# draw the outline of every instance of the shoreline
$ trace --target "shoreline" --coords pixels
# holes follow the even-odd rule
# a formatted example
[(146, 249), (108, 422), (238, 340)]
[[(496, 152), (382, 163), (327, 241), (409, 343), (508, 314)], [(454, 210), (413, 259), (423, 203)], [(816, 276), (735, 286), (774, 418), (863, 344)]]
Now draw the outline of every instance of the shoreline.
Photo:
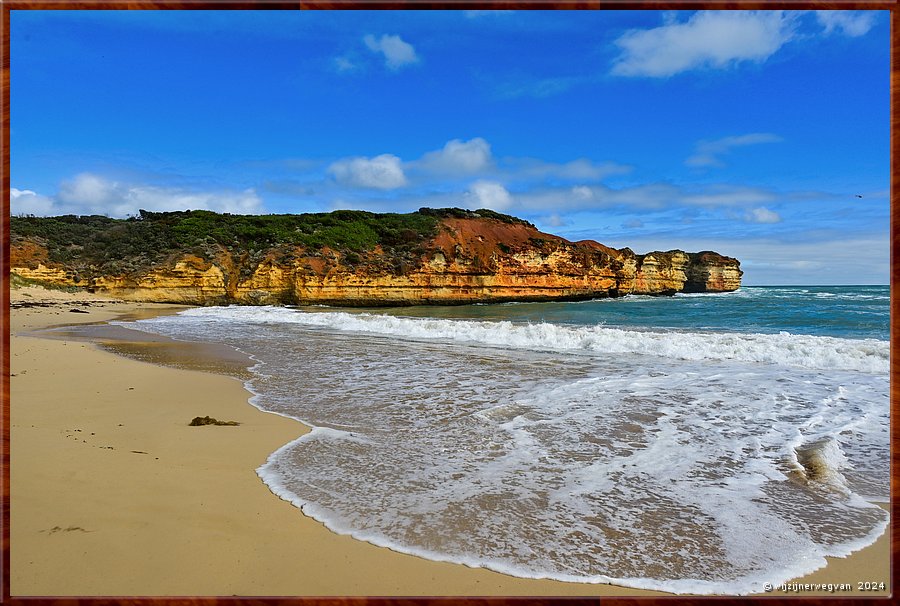
[[(61, 323), (94, 324), (142, 309), (155, 314), (172, 305), (103, 302), (101, 298), (27, 288), (12, 291), (12, 303), (50, 299), (52, 306), (16, 308), (11, 311), (11, 455), (11, 564), (10, 595), (146, 595), (487, 596), (644, 596), (672, 594), (615, 586), (517, 578), (487, 570), (422, 559), (336, 534), (271, 492), (254, 471), (276, 450), (308, 431), (297, 421), (258, 409), (248, 401), (253, 394), (228, 375), (162, 365), (159, 360), (139, 361), (70, 336), (38, 337), (20, 334)], [(828, 558), (829, 566), (790, 582), (803, 583), (890, 582), (889, 531), (873, 544), (845, 558)], [(243, 423), (238, 427), (187, 427), (191, 417), (207, 415)], [(774, 592), (761, 595), (888, 595), (884, 592)], [(76, 314), (68, 311), (76, 301), (95, 301)]]

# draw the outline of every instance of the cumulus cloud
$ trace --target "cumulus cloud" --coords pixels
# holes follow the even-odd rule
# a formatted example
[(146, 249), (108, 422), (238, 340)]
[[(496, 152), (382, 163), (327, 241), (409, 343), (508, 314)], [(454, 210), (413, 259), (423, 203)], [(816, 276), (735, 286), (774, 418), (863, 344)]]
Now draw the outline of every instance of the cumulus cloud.
[(528, 157), (507, 157), (497, 160), (493, 157), (490, 144), (480, 136), (466, 141), (455, 139), (447, 142), (442, 149), (426, 153), (419, 160), (408, 163), (407, 167), (435, 174), (453, 176), (491, 173), (502, 176), (504, 180), (522, 180), (557, 179), (575, 181), (597, 181), (611, 175), (629, 172), (632, 167), (611, 162), (597, 163), (585, 158), (581, 158), (565, 163), (556, 163)]
[(346, 157), (333, 162), (326, 170), (340, 186), (389, 190), (404, 187), (426, 186), (446, 191), (448, 187), (459, 188), (461, 178), (468, 182), (476, 177), (486, 181), (532, 185), (542, 181), (555, 185), (568, 182), (585, 184), (573, 190), (573, 195), (584, 198), (593, 195), (587, 184), (599, 182), (608, 176), (630, 172), (633, 167), (612, 162), (596, 162), (585, 158), (559, 163), (526, 157), (511, 157), (495, 158), (490, 143), (480, 136), (465, 140), (457, 138), (447, 141), (441, 148), (427, 152), (418, 158), (406, 161), (395, 155), (388, 153), (373, 157)]
[(82, 173), (70, 180), (63, 181), (57, 197), (63, 203), (88, 207), (101, 206), (112, 204), (128, 195), (127, 188), (115, 182), (90, 173)]
[(479, 180), (472, 184), (465, 196), (468, 203), (478, 208), (486, 208), (494, 210), (501, 210), (509, 208), (514, 203), (511, 194), (500, 183), (483, 180)]
[(614, 41), (621, 51), (611, 70), (615, 76), (669, 77), (688, 70), (705, 67), (721, 69), (746, 61), (761, 63), (777, 51), (794, 36), (795, 16), (783, 11), (698, 11), (685, 22), (671, 22), (659, 27), (647, 30), (631, 30)]
[(781, 222), (782, 218), (779, 214), (764, 207), (759, 207), (752, 209), (745, 214), (744, 220), (751, 223), (772, 224)]
[(407, 183), (400, 158), (391, 154), (383, 154), (372, 158), (356, 157), (339, 160), (329, 166), (328, 171), (341, 184), (351, 186), (386, 190), (402, 187)]
[(418, 163), (423, 168), (432, 172), (451, 174), (469, 174), (489, 169), (493, 163), (490, 144), (482, 138), (477, 137), (466, 141), (455, 139), (447, 142), (441, 150), (426, 153)]
[(694, 167), (720, 167), (725, 165), (720, 156), (727, 154), (734, 148), (765, 143), (780, 142), (783, 138), (770, 133), (751, 133), (745, 135), (724, 137), (716, 140), (706, 140), (698, 142), (695, 147), (695, 153), (685, 160), (685, 164)]
[(383, 35), (377, 38), (373, 35), (369, 34), (364, 37), (364, 42), (371, 51), (382, 54), (384, 57), (386, 65), (389, 69), (396, 71), (403, 67), (411, 65), (419, 62), (419, 58), (416, 53), (414, 47), (401, 39), (399, 35)]
[(250, 214), (263, 212), (262, 201), (253, 189), (209, 191), (198, 191), (120, 182), (90, 173), (83, 173), (61, 183), (58, 193), (54, 197), (40, 196), (29, 190), (11, 189), (11, 209), (14, 214), (31, 214), (45, 216), (68, 214), (84, 215), (97, 214), (119, 217), (134, 215), (141, 209), (156, 211), (195, 210), (209, 210), (237, 214)]
[(198, 210), (212, 210), (218, 212), (237, 214), (254, 214), (262, 212), (262, 202), (253, 189), (246, 189), (242, 191), (208, 192), (198, 192), (180, 191), (176, 189), (144, 186), (145, 187), (129, 187), (125, 201), (116, 207), (118, 216), (135, 213), (137, 209), (143, 208), (147, 210), (166, 211), (189, 209)]
[(874, 25), (878, 14), (873, 11), (858, 11), (824, 10), (815, 12), (818, 21), (824, 28), (824, 33), (829, 34), (839, 31), (848, 36), (853, 37), (858, 37), (867, 33)]
[(10, 208), (11, 214), (20, 216), (25, 215), (47, 216), (53, 213), (53, 200), (48, 197), (40, 195), (31, 190), (20, 190), (16, 188), (10, 188)]

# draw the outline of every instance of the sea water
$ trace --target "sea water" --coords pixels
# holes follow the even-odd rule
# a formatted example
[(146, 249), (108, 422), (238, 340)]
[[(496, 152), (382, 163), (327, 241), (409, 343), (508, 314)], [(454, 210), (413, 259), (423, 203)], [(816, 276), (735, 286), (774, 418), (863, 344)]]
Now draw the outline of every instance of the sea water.
[(844, 556), (873, 542), (886, 528), (888, 513), (876, 504), (889, 500), (889, 287), (745, 287), (734, 293), (623, 298), (573, 303), (512, 304), (367, 310), (273, 307), (201, 307), (126, 325), (176, 338), (229, 344), (253, 357), (252, 403), (261, 409), (301, 420), (313, 431), (273, 453), (258, 472), (271, 490), (337, 532), (407, 553), (527, 577), (621, 585), (675, 592), (743, 594), (762, 591), (764, 583), (779, 584), (825, 565), (824, 556)]

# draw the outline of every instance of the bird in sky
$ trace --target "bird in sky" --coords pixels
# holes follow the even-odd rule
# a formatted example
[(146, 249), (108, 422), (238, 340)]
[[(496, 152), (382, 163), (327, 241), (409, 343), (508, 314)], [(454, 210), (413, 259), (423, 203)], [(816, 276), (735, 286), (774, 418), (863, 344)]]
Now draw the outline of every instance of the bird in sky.
[(863, 196), (859, 194), (856, 194), (856, 197), (859, 198), (863, 198)]

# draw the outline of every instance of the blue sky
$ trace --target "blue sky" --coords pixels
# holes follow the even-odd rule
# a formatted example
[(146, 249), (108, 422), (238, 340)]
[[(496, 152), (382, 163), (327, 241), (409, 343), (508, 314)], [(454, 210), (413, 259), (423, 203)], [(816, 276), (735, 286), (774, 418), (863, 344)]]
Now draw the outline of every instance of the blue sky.
[(745, 284), (888, 284), (889, 276), (889, 14), (884, 11), (407, 11), (16, 11), (11, 12), (11, 213), (16, 214), (105, 214), (122, 217), (146, 210), (200, 208), (237, 213), (317, 212), (345, 208), (406, 213), (424, 206), (485, 207), (526, 218), (547, 232), (636, 250), (714, 250), (741, 259)]

